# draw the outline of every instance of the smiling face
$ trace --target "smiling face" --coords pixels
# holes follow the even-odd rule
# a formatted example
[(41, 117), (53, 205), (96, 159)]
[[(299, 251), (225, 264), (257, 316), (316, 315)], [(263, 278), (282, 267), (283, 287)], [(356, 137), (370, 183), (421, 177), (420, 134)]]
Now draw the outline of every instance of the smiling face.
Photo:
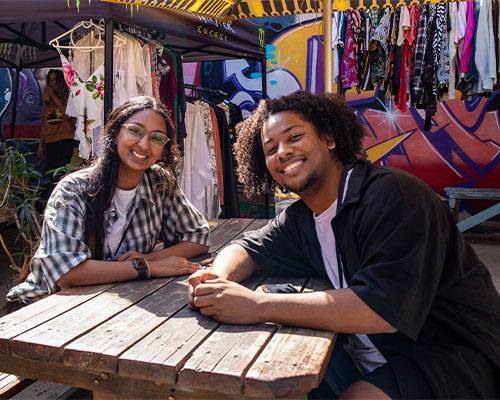
[(275, 181), (289, 190), (296, 193), (306, 200), (307, 196), (314, 196), (321, 191), (322, 185), (328, 182), (329, 176), (337, 162), (332, 151), (335, 147), (335, 142), (331, 139), (321, 138), (313, 125), (302, 118), (300, 114), (290, 111), (284, 111), (271, 115), (264, 125), (262, 131), (262, 141), (267, 167)]
[(121, 127), (118, 132), (116, 138), (117, 149), (120, 162), (118, 177), (118, 187), (122, 189), (130, 189), (136, 186), (140, 180), (145, 170), (149, 168), (158, 161), (164, 149), (152, 146), (151, 147), (149, 135), (150, 132), (161, 132), (166, 134), (167, 130), (165, 122), (161, 115), (150, 109), (146, 109), (136, 113), (126, 120), (123, 125), (133, 124), (143, 128), (146, 133), (140, 140), (130, 135), (125, 127)]

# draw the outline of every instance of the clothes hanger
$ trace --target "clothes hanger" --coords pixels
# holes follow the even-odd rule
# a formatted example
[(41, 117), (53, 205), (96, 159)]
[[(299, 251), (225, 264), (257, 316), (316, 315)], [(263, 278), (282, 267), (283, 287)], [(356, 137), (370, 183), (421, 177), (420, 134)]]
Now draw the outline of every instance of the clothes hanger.
[[(103, 39), (105, 30), (101, 23), (97, 24), (91, 20), (84, 20), (77, 23), (74, 27), (49, 41), (49, 45), (53, 46), (60, 51), (60, 49), (77, 49), (83, 51), (92, 51), (96, 49), (103, 48), (105, 44)], [(89, 30), (95, 35), (93, 39), (97, 40), (95, 44), (90, 46), (79, 45), (75, 43), (74, 31), (82, 28)], [(124, 44), (125, 40), (115, 35), (114, 40), (114, 46), (118, 47)], [(69, 35), (69, 44), (67, 45), (59, 43), (60, 39), (64, 38)]]

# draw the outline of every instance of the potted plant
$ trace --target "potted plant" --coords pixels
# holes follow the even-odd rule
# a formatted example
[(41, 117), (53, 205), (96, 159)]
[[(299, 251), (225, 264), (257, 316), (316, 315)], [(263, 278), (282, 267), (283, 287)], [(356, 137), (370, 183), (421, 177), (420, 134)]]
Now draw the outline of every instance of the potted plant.
[(38, 245), (41, 235), (42, 217), (37, 209), (37, 204), (43, 203), (41, 196), (43, 189), (40, 185), (40, 180), (43, 176), (42, 172), (35, 169), (33, 164), (26, 161), (26, 154), (21, 153), (18, 146), (14, 147), (7, 147), (0, 156), (0, 223), (15, 223), (19, 231), (15, 244), (21, 242), (21, 252), (13, 255), (21, 255), (21, 267), (16, 263), (12, 253), (8, 249), (0, 232), (0, 242), (11, 262), (11, 267), (22, 279), (29, 271), (29, 265)]

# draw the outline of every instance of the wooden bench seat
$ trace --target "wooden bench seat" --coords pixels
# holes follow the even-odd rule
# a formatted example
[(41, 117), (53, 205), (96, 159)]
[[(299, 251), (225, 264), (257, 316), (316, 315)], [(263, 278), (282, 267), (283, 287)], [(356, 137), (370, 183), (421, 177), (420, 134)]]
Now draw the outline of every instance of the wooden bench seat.
[(463, 232), (499, 214), (500, 214), (500, 201), (494, 205), (459, 222), (458, 221), (458, 217), (460, 206), (460, 200), (463, 199), (500, 200), (500, 189), (476, 188), (446, 187), (444, 192), (448, 195), (449, 201), (449, 205), (457, 222), (457, 226), (460, 232)]
[(8, 399), (12, 397), (36, 381), (34, 380), (25, 378), (5, 373), (0, 373), (0, 400)]

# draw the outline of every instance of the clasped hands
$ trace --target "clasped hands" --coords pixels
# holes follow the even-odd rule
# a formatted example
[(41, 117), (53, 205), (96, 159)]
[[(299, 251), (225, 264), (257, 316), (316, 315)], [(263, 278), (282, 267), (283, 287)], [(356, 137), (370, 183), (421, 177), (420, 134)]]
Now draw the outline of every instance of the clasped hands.
[(237, 283), (222, 278), (210, 270), (200, 270), (192, 274), (188, 279), (189, 284), (188, 293), (188, 304), (191, 309), (199, 309), (201, 314), (212, 317), (218, 321), (223, 323), (244, 324), (249, 324), (265, 322), (260, 307), (263, 299), (262, 294), (253, 291)]

